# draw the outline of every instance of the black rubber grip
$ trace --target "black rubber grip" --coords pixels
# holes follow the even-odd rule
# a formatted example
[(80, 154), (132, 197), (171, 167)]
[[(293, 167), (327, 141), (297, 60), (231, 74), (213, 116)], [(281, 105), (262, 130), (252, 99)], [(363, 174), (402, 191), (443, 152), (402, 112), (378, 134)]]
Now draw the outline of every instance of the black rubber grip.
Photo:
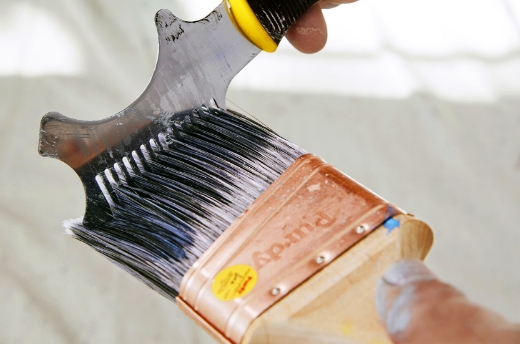
[(247, 0), (249, 5), (267, 32), (277, 44), (280, 42), (291, 25), (304, 13), (311, 7), (319, 1), (317, 0)]

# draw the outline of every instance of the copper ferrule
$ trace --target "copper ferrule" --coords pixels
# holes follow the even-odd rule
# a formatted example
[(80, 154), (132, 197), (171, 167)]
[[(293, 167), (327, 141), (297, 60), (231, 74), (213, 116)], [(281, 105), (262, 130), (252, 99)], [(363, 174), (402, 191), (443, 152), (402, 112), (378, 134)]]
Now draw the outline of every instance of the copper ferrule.
[[(310, 277), (367, 235), (388, 218), (403, 212), (314, 155), (306, 154), (295, 161), (224, 233), (200, 258), (184, 276), (178, 298), (178, 306), (218, 341), (224, 343), (240, 343), (252, 321)], [(247, 266), (248, 270), (232, 270), (237, 266)], [(223, 288), (227, 290), (225, 294), (220, 293)]]

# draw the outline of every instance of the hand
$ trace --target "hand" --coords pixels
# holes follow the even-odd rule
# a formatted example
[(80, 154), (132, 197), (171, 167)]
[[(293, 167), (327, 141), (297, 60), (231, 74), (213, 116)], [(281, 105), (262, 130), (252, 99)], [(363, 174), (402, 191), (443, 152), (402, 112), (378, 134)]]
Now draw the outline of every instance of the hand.
[(295, 48), (304, 53), (314, 53), (320, 51), (325, 46), (327, 39), (327, 29), (324, 17), (323, 16), (322, 9), (326, 9), (335, 7), (341, 4), (354, 2), (357, 0), (321, 0), (298, 19), (290, 28), (286, 34), (286, 38)]
[(449, 285), (438, 280), (422, 262), (413, 260), (402, 260), (388, 269), (382, 279), (378, 282), (376, 303), (379, 316), (394, 343), (455, 343), (464, 344), (487, 343), (520, 343), (520, 325), (512, 324), (494, 312), (473, 304), (459, 291)]

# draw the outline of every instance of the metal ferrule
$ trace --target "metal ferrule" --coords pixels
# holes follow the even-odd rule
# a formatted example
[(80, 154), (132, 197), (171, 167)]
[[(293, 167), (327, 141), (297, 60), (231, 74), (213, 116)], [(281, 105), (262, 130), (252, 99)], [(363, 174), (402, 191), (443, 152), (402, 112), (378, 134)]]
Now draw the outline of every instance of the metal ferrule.
[[(179, 307), (217, 340), (224, 343), (240, 343), (251, 322), (274, 304), (359, 241), (388, 218), (403, 212), (313, 154), (306, 154), (295, 161), (217, 240), (200, 258), (185, 275), (182, 281), (178, 302)], [(247, 266), (247, 271), (233, 268)]]

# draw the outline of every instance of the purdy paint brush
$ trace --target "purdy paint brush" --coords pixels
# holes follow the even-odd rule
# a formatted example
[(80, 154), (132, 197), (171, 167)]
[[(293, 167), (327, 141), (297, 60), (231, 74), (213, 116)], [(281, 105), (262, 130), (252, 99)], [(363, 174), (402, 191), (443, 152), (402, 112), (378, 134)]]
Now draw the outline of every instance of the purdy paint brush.
[(141, 96), (125, 110), (102, 121), (87, 122), (73, 120), (57, 113), (49, 113), (41, 121), (39, 154), (60, 159), (74, 169), (84, 184), (86, 195), (86, 209), (83, 219), (65, 221), (67, 233), (90, 246), (158, 292), (177, 303), (179, 307), (217, 340), (224, 343), (355, 342), (386, 342), (386, 335), (378, 323), (373, 300), (375, 282), (387, 266), (402, 257), (423, 259), (432, 244), (432, 234), (428, 227), (357, 183), (324, 161), (282, 138), (265, 126), (225, 107), (225, 94), (232, 77), (262, 50), (273, 51), (291, 24), (317, 1), (231, 0), (220, 5), (203, 20), (186, 23), (163, 9), (156, 16), (160, 47), (157, 65), (152, 80)]

